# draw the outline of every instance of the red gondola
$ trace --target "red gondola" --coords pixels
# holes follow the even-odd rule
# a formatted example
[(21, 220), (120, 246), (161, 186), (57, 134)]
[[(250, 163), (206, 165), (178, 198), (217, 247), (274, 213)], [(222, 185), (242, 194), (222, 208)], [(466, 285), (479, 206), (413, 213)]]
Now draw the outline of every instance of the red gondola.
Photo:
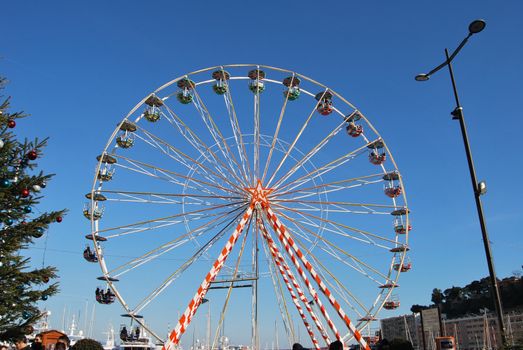
[(319, 101), (318, 103), (317, 110), (320, 114), (326, 116), (332, 113), (333, 112), (332, 93), (329, 91), (324, 91), (326, 92), (321, 92), (317, 94), (316, 93), (315, 99)]
[(398, 301), (388, 300), (390, 301), (386, 301), (383, 306), (385, 309), (390, 310), (396, 309), (400, 306), (400, 302)]
[(391, 187), (386, 187), (384, 191), (387, 196), (391, 198), (395, 198), (402, 194), (402, 190), (401, 186), (389, 186)]
[(346, 128), (348, 134), (353, 137), (357, 137), (361, 135), (363, 132), (363, 127), (360, 125), (356, 125), (356, 124), (352, 122), (348, 124), (348, 125)]
[(406, 272), (410, 270), (412, 267), (412, 263), (410, 262), (406, 264), (405, 263), (400, 266), (400, 264), (398, 263), (393, 265), (394, 270), (402, 272)]
[(402, 224), (396, 224), (394, 228), (395, 232), (399, 234), (405, 234), (409, 231), (412, 230), (412, 227), (409, 223), (408, 227)]
[(371, 151), (369, 155), (369, 160), (372, 164), (376, 165), (380, 165), (383, 164), (386, 159), (386, 153), (382, 152), (384, 153), (379, 154), (375, 151)]

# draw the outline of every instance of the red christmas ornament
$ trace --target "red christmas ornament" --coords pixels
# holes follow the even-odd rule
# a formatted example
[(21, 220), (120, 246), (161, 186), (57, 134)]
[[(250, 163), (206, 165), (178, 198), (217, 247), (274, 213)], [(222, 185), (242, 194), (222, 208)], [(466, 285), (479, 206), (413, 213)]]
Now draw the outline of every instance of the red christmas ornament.
[(61, 223), (63, 219), (61, 216), (59, 216), (56, 218), (56, 222)]
[(25, 189), (22, 189), (21, 193), (21, 197), (26, 198), (24, 197), (28, 197), (30, 193), (28, 189), (27, 188), (23, 188)]
[(27, 158), (31, 160), (35, 160), (37, 158), (37, 154), (36, 150), (32, 150), (27, 153)]
[(9, 128), (14, 128), (16, 126), (16, 122), (13, 120), (8, 120), (8, 123), (7, 124)]

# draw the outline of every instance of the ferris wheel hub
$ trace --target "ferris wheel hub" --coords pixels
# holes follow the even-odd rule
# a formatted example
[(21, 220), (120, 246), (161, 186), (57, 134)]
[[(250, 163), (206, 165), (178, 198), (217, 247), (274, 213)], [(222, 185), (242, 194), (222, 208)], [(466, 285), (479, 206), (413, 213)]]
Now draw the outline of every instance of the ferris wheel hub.
[(250, 195), (251, 200), (249, 201), (253, 204), (257, 204), (259, 203), (263, 206), (268, 204), (268, 196), (275, 190), (271, 188), (267, 188), (263, 187), (261, 180), (260, 181), (258, 178), (256, 187), (247, 188), (249, 187), (244, 188), (244, 190), (248, 192)]

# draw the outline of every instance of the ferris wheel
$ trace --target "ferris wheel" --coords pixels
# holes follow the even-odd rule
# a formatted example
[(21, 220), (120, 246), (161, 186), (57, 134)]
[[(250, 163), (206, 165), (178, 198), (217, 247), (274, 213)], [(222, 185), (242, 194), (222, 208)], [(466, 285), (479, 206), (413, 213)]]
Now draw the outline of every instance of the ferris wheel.
[(262, 65), (236, 64), (207, 68), (184, 75), (165, 84), (144, 98), (116, 126), (105, 147), (99, 154), (94, 181), (83, 213), (91, 223), (91, 232), (85, 237), (93, 243), (83, 253), (87, 261), (99, 263), (103, 274), (98, 279), (107, 286), (96, 289), (97, 301), (107, 305), (118, 299), (128, 315), (140, 323), (143, 314), (172, 319), (176, 324), (166, 341), (161, 326), (144, 325), (168, 350), (177, 347), (203, 304), (212, 299), (214, 305), (221, 305), (216, 328), (231, 318), (249, 329), (252, 348), (260, 349), (260, 325), (275, 314), (280, 316), (289, 344), (298, 340), (300, 329), (305, 331), (313, 347), (318, 349), (337, 339), (347, 343), (356, 341), (370, 350), (362, 331), (375, 320), (379, 311), (398, 308), (399, 276), (412, 268), (406, 256), (411, 227), (402, 177), (384, 140), (362, 112), (331, 88), (296, 72)]

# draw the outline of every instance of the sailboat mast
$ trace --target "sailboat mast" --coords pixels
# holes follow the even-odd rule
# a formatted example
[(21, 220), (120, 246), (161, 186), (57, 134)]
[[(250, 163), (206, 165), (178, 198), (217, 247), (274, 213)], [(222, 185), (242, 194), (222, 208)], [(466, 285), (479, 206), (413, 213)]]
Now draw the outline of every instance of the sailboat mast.
[(455, 322), (454, 325), (454, 334), (456, 346), (457, 349), (459, 349), (459, 341), (458, 337), (457, 326)]
[(210, 337), (211, 339), (211, 314), (210, 301), (207, 303), (209, 303), (207, 317), (207, 349), (210, 350), (211, 350)]
[(278, 334), (277, 321), (275, 321), (275, 330), (276, 346), (276, 350), (279, 350), (279, 339)]

